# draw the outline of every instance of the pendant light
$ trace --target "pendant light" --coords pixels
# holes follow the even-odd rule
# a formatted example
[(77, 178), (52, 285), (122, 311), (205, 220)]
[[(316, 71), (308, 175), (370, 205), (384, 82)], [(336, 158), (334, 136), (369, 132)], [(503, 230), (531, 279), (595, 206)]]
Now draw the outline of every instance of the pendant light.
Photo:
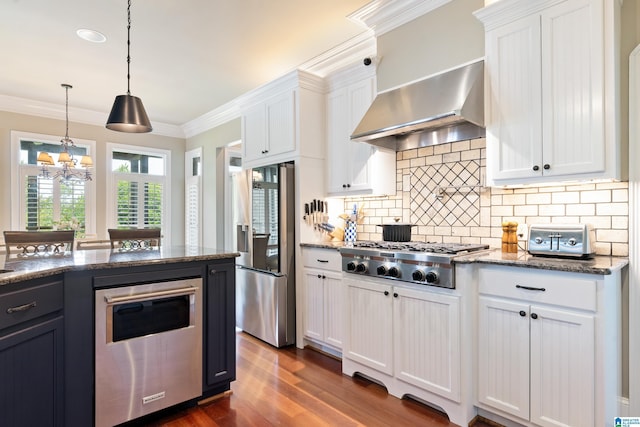
[(128, 0), (127, 17), (128, 17), (127, 34), (127, 94), (116, 96), (110, 115), (106, 124), (106, 128), (116, 131), (132, 133), (144, 133), (152, 131), (152, 127), (144, 107), (140, 98), (130, 95), (130, 39), (131, 17), (130, 11), (131, 5), (131, 0)]
[(43, 151), (38, 154), (37, 161), (41, 166), (41, 176), (44, 178), (50, 178), (64, 180), (74, 179), (87, 181), (92, 180), (91, 174), (89, 170), (93, 165), (92, 158), (88, 155), (83, 155), (80, 160), (80, 164), (85, 170), (79, 170), (75, 169), (77, 162), (73, 155), (74, 142), (69, 137), (68, 98), (68, 92), (73, 86), (64, 83), (60, 85), (65, 88), (66, 94), (65, 108), (66, 114), (66, 130), (64, 138), (61, 141), (61, 150), (58, 156), (58, 162), (61, 167), (52, 177), (49, 172), (48, 167), (56, 165), (53, 159), (49, 153)]

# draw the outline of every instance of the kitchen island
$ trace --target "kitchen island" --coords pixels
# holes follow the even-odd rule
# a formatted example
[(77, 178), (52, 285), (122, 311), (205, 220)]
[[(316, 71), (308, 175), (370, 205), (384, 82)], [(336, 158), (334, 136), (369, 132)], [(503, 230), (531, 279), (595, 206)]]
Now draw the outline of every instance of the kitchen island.
[(67, 253), (63, 255), (17, 256), (6, 257), (1, 265), (0, 282), (0, 373), (4, 381), (0, 388), (0, 425), (27, 426), (95, 426), (95, 393), (96, 373), (102, 368), (95, 362), (96, 312), (96, 290), (195, 279), (200, 284), (202, 330), (201, 361), (202, 392), (188, 403), (229, 390), (231, 381), (235, 380), (235, 259), (238, 253), (195, 247), (170, 246), (152, 250), (130, 251), (92, 250)]

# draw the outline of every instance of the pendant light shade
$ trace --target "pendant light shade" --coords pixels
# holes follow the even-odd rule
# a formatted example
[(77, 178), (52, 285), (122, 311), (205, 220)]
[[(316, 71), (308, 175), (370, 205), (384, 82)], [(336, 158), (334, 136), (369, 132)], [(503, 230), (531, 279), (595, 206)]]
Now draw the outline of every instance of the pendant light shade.
[(114, 103), (106, 124), (106, 128), (116, 131), (132, 133), (146, 133), (152, 131), (152, 127), (144, 107), (140, 98), (130, 95), (130, 39), (131, 17), (130, 11), (131, 5), (131, 0), (128, 0), (127, 16), (128, 20), (127, 27), (127, 91), (126, 95), (120, 95), (116, 96)]
[(140, 98), (128, 94), (126, 95), (120, 95), (116, 96), (113, 106), (106, 125), (107, 128), (115, 131), (135, 133), (144, 133), (152, 131), (152, 127), (144, 107)]

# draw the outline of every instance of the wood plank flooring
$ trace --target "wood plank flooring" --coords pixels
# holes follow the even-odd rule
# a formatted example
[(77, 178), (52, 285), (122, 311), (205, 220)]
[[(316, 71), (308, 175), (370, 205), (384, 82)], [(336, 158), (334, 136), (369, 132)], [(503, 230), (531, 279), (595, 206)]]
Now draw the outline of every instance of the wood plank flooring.
[[(410, 400), (401, 400), (389, 395), (383, 387), (364, 379), (352, 378), (342, 374), (340, 361), (313, 350), (290, 347), (278, 350), (244, 333), (237, 333), (237, 380), (232, 383), (230, 395), (206, 404), (165, 414), (159, 419), (147, 420), (141, 425), (158, 427), (277, 426), (423, 426), (428, 427), (455, 426), (441, 413)], [(488, 427), (488, 424), (476, 423), (474, 427)]]

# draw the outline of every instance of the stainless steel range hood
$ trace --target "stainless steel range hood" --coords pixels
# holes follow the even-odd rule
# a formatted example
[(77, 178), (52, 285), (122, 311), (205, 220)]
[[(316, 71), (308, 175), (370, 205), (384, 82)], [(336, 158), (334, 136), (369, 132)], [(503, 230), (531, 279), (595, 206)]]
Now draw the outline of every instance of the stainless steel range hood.
[(397, 151), (444, 143), (484, 137), (484, 61), (479, 61), (396, 89), (378, 94), (351, 136), (352, 140), (365, 142)]

